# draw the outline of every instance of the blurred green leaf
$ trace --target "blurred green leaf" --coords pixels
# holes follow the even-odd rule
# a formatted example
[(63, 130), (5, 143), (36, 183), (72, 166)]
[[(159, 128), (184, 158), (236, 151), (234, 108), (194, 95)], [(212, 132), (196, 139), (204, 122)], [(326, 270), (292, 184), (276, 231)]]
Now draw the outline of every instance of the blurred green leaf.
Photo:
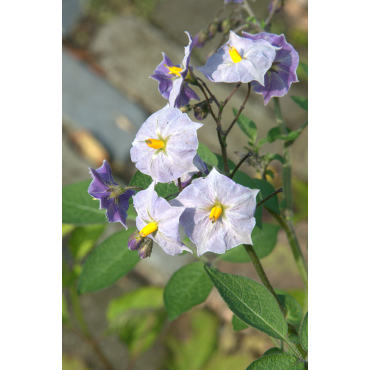
[(273, 171), (268, 169), (265, 171), (266, 177), (267, 175), (271, 177), (271, 179), (274, 179), (275, 176)]
[(90, 292), (105, 288), (111, 285), (134, 268), (136, 264), (140, 259), (137, 252), (129, 250), (127, 246), (129, 237), (135, 229), (129, 229), (114, 234), (99, 245), (93, 251), (88, 257), (83, 267), (83, 269), (78, 281), (77, 289), (79, 294)]
[(241, 320), (235, 315), (233, 315), (232, 319), (232, 323), (233, 329), (234, 331), (238, 331), (243, 330), (249, 328), (249, 326)]
[(305, 63), (301, 62), (299, 63), (302, 68), (307, 76), (308, 76), (308, 65)]
[(267, 141), (271, 143), (278, 139), (281, 135), (281, 132), (279, 127), (274, 127), (270, 129), (267, 135)]
[[(252, 239), (253, 245), (257, 255), (260, 259), (270, 254), (275, 246), (277, 241), (277, 237), (280, 226), (264, 223), (262, 229), (254, 228), (252, 232)], [(240, 245), (236, 247), (219, 256), (219, 258), (225, 261), (235, 263), (243, 263), (250, 262), (251, 260), (243, 245)]]
[(300, 305), (292, 296), (285, 292), (281, 290), (277, 289), (275, 289), (275, 293), (276, 292), (279, 299), (282, 304), (286, 309), (286, 317), (285, 317), (287, 322), (293, 325), (299, 325), (302, 319), (302, 310)]
[(269, 369), (278, 370), (304, 370), (304, 363), (299, 361), (293, 356), (286, 354), (278, 354), (273, 354), (262, 357), (253, 362), (248, 366), (247, 370), (265, 370)]
[[(215, 154), (218, 160), (217, 168), (221, 171), (222, 174), (224, 174), (224, 170), (223, 159), (221, 155), (217, 154)], [(228, 163), (230, 172), (237, 166), (229, 159), (228, 158)]]
[(307, 111), (308, 111), (308, 99), (303, 97), (293, 96), (291, 96), (291, 99), (303, 109)]
[(69, 322), (69, 317), (68, 306), (67, 301), (63, 293), (62, 295), (62, 323), (66, 324), (67, 323)]
[(164, 307), (163, 296), (163, 288), (154, 286), (147, 286), (128, 293), (118, 298), (111, 300), (109, 303), (107, 311), (107, 319), (111, 322), (118, 318), (122, 314), (132, 311), (133, 312), (137, 312), (141, 310), (145, 311), (151, 309), (159, 309)]
[[(140, 187), (145, 190), (149, 187), (153, 180), (151, 177), (138, 171), (137, 171), (131, 180), (129, 186), (135, 186)], [(178, 192), (178, 189), (176, 185), (175, 186), (173, 182), (169, 183), (157, 183), (155, 186), (155, 190), (159, 196), (164, 198), (168, 196), (177, 192)], [(136, 218), (136, 213), (134, 213), (134, 218)]]
[(281, 162), (283, 165), (284, 163), (284, 159), (281, 155), (277, 154), (269, 154), (267, 157), (270, 162), (273, 160), (277, 160)]
[(287, 324), (277, 303), (271, 293), (262, 285), (251, 279), (241, 276), (222, 273), (205, 265), (205, 268), (213, 283), (226, 303), (233, 313), (239, 317), (243, 321), (249, 325), (275, 338), (284, 339), (288, 331)]
[(265, 143), (269, 142), (268, 137), (264, 137), (266, 138), (261, 138), (258, 142), (256, 147), (257, 151), (258, 153), (258, 151)]
[(304, 318), (303, 322), (301, 326), (300, 332), (300, 336), (301, 344), (303, 348), (307, 353), (308, 351), (308, 312), (307, 312)]
[(194, 262), (181, 268), (173, 274), (166, 286), (164, 292), (164, 301), (168, 316), (169, 322), (177, 318), (177, 317), (191, 308), (205, 301), (209, 294), (213, 286), (210, 280), (204, 270), (202, 262)]
[(224, 355), (221, 353), (217, 353), (212, 356), (210, 360), (207, 364), (202, 370), (245, 370), (246, 363), (248, 363), (252, 360), (248, 356), (235, 354), (229, 355)]
[(94, 224), (101, 223), (99, 224), (106, 223), (105, 210), (99, 210), (99, 201), (94, 200), (87, 192), (87, 190), (92, 180), (83, 181), (62, 187), (62, 222), (64, 223), (78, 225)]
[[(261, 179), (253, 179), (253, 180), (256, 184), (256, 188), (261, 190), (260, 191), (257, 197), (257, 202), (258, 202), (272, 194), (275, 190), (275, 189), (268, 181)], [(279, 214), (280, 214), (278, 200), (278, 198), (276, 194), (275, 196), (263, 203), (263, 206), (270, 209)]]
[(106, 228), (106, 224), (101, 225), (97, 224), (98, 225), (93, 225), (75, 228), (72, 233), (69, 239), (69, 247), (72, 254), (75, 260), (80, 261), (89, 253), (95, 244), (98, 239), (102, 234)]
[(218, 160), (216, 156), (207, 146), (200, 142), (199, 143), (197, 153), (202, 160), (208, 165), (214, 167), (216, 167), (218, 164)]
[(75, 227), (74, 225), (66, 224), (62, 224), (62, 238), (72, 231)]
[(73, 357), (62, 354), (62, 369), (65, 370), (90, 370), (84, 363), (81, 359), (77, 357)]
[(62, 260), (62, 285), (63, 287), (67, 287), (75, 284), (75, 282), (77, 278), (77, 276), (73, 270), (69, 268), (69, 267), (63, 255)]
[[(256, 126), (254, 122), (247, 117), (242, 113), (241, 113), (237, 119), (237, 123), (239, 127), (242, 131), (250, 140), (250, 145), (254, 145), (256, 140), (258, 131)], [(233, 112), (235, 117), (237, 116), (238, 110), (234, 108), (233, 107)]]
[(275, 347), (268, 349), (263, 355), (263, 356), (267, 356), (268, 355), (282, 353), (281, 349), (276, 347)]

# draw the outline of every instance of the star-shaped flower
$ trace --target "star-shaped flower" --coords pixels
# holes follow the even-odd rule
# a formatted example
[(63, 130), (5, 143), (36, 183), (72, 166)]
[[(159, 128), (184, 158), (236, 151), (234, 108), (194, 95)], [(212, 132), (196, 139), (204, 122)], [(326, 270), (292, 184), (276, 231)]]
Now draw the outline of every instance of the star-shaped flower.
[(230, 83), (239, 82), (246, 83), (255, 80), (264, 85), (264, 75), (271, 66), (274, 60), (276, 52), (279, 48), (271, 45), (270, 43), (264, 40), (251, 40), (237, 35), (231, 30), (229, 40), (226, 44), (219, 48), (217, 52), (209, 57), (204, 67), (195, 67), (200, 71), (212, 82), (225, 82)]
[(277, 35), (265, 32), (256, 34), (254, 35), (243, 32), (243, 36), (251, 40), (265, 40), (274, 46), (280, 47), (270, 68), (264, 76), (264, 83), (260, 84), (256, 80), (251, 83), (252, 88), (255, 92), (263, 95), (264, 99), (264, 104), (266, 105), (272, 97), (280, 97), (286, 95), (290, 87), (293, 82), (298, 82), (296, 71), (299, 61), (299, 56), (297, 52), (291, 44), (287, 43), (284, 35)]
[(89, 168), (91, 174), (93, 179), (88, 189), (88, 193), (93, 197), (100, 200), (100, 209), (106, 209), (106, 216), (109, 222), (121, 222), (123, 226), (127, 229), (126, 221), (127, 217), (127, 211), (129, 207), (129, 198), (136, 192), (133, 190), (118, 184), (113, 181), (112, 172), (108, 163), (105, 159), (102, 166), (96, 170)]
[(197, 153), (198, 141), (196, 131), (203, 124), (192, 122), (189, 118), (186, 113), (182, 113), (179, 109), (167, 106), (150, 116), (137, 133), (132, 147), (130, 151), (131, 159), (142, 173), (149, 175), (157, 182), (170, 182), (179, 178), (187, 172), (198, 172), (197, 168), (193, 163), (193, 159)]
[(241, 185), (237, 184), (231, 179), (221, 174), (214, 167), (206, 178), (201, 178), (193, 180), (192, 184), (185, 188), (178, 197), (170, 201), (172, 205), (186, 207), (180, 218), (180, 224), (184, 227), (186, 235), (197, 245), (198, 256), (210, 251), (220, 254), (224, 253), (228, 250), (243, 243), (248, 244), (252, 244), (251, 233), (255, 225), (255, 220), (254, 215), (256, 207), (256, 197), (259, 190), (250, 189)]
[(170, 107), (178, 108), (189, 103), (190, 99), (201, 100), (198, 96), (188, 85), (185, 81), (189, 71), (189, 66), (190, 54), (194, 44), (192, 38), (188, 32), (185, 32), (189, 39), (189, 43), (187, 47), (185, 47), (185, 55), (181, 65), (174, 65), (168, 56), (164, 53), (162, 53), (163, 57), (163, 61), (157, 66), (153, 74), (149, 77), (156, 80), (159, 82), (158, 90), (163, 97), (169, 100)]
[(154, 189), (155, 183), (153, 182), (147, 189), (136, 194), (133, 198), (133, 203), (138, 215), (136, 219), (136, 225), (139, 231), (139, 235), (143, 238), (152, 238), (167, 254), (174, 255), (182, 253), (185, 250), (191, 253), (193, 252), (181, 242), (179, 232), (179, 219), (184, 210), (184, 207), (172, 207), (165, 199), (158, 196)]

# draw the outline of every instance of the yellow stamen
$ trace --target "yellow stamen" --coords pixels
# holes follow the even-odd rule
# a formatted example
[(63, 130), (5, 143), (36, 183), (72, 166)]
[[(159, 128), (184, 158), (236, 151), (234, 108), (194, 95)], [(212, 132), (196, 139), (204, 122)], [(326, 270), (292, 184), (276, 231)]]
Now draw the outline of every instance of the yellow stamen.
[(229, 49), (229, 53), (231, 58), (234, 63), (237, 63), (241, 61), (242, 59), (242, 58), (234, 46), (232, 46), (228, 45)]
[(142, 237), (145, 237), (150, 234), (157, 230), (158, 228), (157, 223), (155, 222), (153, 222), (148, 224), (140, 231), (139, 235)]
[(156, 149), (160, 149), (160, 148), (164, 147), (165, 143), (161, 140), (155, 139), (147, 139), (146, 141), (145, 139), (146, 144), (150, 147)]
[(180, 73), (183, 69), (179, 67), (174, 66), (170, 67), (165, 65), (165, 67), (169, 69), (169, 74), (174, 74), (180, 77)]
[(219, 217), (221, 216), (222, 212), (222, 207), (220, 206), (217, 206), (213, 207), (209, 216), (209, 218), (212, 222), (212, 223), (216, 222)]

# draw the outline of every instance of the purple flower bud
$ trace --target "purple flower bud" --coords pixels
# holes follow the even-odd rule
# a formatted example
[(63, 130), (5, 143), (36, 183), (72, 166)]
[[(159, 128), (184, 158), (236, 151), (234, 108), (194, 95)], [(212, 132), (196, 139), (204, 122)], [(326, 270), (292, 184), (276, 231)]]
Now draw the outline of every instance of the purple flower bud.
[(275, 9), (274, 14), (278, 13), (282, 8), (282, 1), (280, 0), (272, 0), (269, 5), (268, 8), (269, 12), (271, 13), (273, 11), (275, 4), (276, 2), (277, 4), (277, 5)]
[(206, 100), (202, 102), (195, 105), (193, 111), (194, 111), (194, 115), (197, 120), (202, 120), (206, 118), (209, 112)]
[(141, 246), (138, 251), (138, 254), (141, 259), (143, 259), (149, 257), (150, 257), (152, 251), (153, 245), (153, 240), (149, 238), (147, 238)]
[(140, 232), (137, 230), (129, 236), (128, 247), (131, 250), (137, 250), (141, 247), (144, 242), (144, 238), (140, 236)]
[(208, 32), (202, 30), (195, 36), (194, 41), (194, 46), (198, 48), (202, 48), (207, 40), (208, 40)]

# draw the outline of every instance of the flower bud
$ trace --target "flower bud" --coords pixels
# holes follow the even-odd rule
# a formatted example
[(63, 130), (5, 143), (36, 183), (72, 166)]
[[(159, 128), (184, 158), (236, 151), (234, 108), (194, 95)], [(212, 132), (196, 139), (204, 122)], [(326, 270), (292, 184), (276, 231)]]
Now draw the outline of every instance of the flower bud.
[(283, 5), (281, 0), (272, 0), (269, 5), (268, 8), (269, 12), (271, 13), (273, 11), (275, 4), (276, 3), (277, 3), (274, 13), (275, 14), (279, 12), (282, 8)]
[(131, 250), (138, 250), (142, 245), (145, 239), (140, 236), (140, 232), (137, 230), (129, 236), (128, 247)]
[(198, 48), (202, 48), (207, 40), (208, 40), (208, 32), (207, 32), (203, 30), (199, 32), (198, 33), (194, 38), (194, 46)]
[(214, 20), (216, 21), (212, 22), (208, 29), (208, 35), (209, 39), (213, 38), (217, 32), (220, 24), (221, 22), (218, 20)]
[(153, 245), (153, 240), (149, 238), (146, 238), (144, 242), (138, 250), (138, 254), (141, 259), (143, 259), (149, 257), (150, 257), (152, 251)]
[(181, 112), (186, 113), (190, 111), (191, 111), (191, 106), (188, 104), (184, 106), (182, 106), (179, 108)]
[(198, 120), (202, 120), (206, 118), (209, 112), (207, 103), (208, 102), (204, 101), (203, 102), (196, 104), (193, 109), (195, 118)]
[(224, 19), (221, 23), (220, 28), (220, 32), (224, 33), (222, 34), (226, 34), (230, 31), (231, 27), (231, 23), (230, 19)]

